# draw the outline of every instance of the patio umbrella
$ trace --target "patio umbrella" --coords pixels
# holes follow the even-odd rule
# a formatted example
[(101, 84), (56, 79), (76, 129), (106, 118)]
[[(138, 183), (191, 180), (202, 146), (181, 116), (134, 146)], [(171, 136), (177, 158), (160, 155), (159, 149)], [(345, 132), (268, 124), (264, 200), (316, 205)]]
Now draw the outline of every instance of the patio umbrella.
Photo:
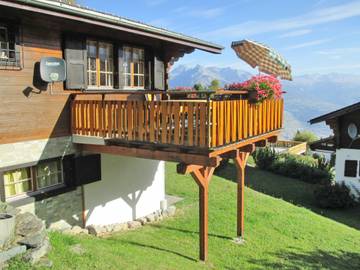
[(273, 49), (265, 45), (258, 42), (247, 40), (241, 40), (243, 41), (232, 42), (231, 46), (234, 50), (239, 58), (240, 58), (246, 62), (252, 67), (254, 68), (258, 66), (260, 72), (262, 72), (276, 76), (286, 80), (292, 80), (291, 67), (283, 57)]

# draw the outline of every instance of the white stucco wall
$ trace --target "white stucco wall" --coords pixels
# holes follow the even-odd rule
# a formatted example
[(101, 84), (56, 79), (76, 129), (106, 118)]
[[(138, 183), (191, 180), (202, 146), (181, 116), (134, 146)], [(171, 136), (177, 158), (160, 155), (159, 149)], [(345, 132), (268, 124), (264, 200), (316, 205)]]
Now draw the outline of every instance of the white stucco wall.
[[(360, 150), (352, 149), (338, 149), (336, 152), (336, 162), (335, 169), (336, 173), (335, 178), (336, 182), (340, 183), (343, 182), (349, 187), (354, 195), (359, 198), (360, 196)], [(358, 165), (358, 170), (357, 177), (346, 177), (344, 176), (345, 168), (345, 160), (356, 160), (359, 162)]]
[(101, 158), (102, 180), (84, 186), (84, 192), (86, 215), (86, 225), (105, 225), (130, 221), (147, 215), (159, 209), (160, 209), (160, 202), (165, 199), (165, 169), (164, 162), (158, 161), (103, 154), (102, 153)]

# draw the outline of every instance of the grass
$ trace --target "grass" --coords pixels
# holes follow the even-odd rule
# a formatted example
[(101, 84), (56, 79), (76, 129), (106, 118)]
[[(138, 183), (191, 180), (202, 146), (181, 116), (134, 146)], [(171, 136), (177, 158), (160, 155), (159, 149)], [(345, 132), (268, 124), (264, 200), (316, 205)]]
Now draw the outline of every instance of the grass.
[[(327, 213), (331, 219), (315, 213), (305, 202), (310, 201), (311, 187), (306, 183), (250, 168), (248, 172), (249, 186), (245, 191), (245, 234), (246, 244), (236, 245), (232, 240), (236, 233), (236, 188), (235, 183), (223, 179), (233, 180), (236, 173), (232, 164), (219, 175), (214, 176), (210, 186), (209, 209), (209, 259), (207, 263), (198, 262), (198, 191), (195, 183), (190, 176), (176, 175), (175, 165), (168, 163), (167, 168), (167, 193), (186, 198), (177, 205), (178, 209), (176, 216), (156, 224), (146, 226), (138, 230), (119, 233), (105, 239), (99, 239), (87, 236), (75, 237), (54, 233), (50, 235), (53, 248), (49, 257), (54, 263), (53, 269), (229, 269), (360, 269), (360, 231), (355, 229), (359, 216), (352, 216), (347, 212)], [(86, 254), (76, 255), (70, 251), (70, 247), (79, 243), (84, 249)], [(9, 269), (26, 269), (27, 266), (16, 262), (16, 267)]]

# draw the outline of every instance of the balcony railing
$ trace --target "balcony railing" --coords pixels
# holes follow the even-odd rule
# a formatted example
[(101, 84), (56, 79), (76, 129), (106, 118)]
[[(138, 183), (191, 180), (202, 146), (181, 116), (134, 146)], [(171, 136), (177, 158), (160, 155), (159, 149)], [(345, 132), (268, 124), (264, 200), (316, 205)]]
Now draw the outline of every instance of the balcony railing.
[(283, 116), (283, 100), (268, 100), (258, 105), (252, 104), (246, 99), (241, 98), (228, 100), (186, 100), (180, 101), (174, 100), (152, 101), (123, 101), (108, 97), (92, 95), (88, 98), (74, 99), (72, 105), (72, 134), (77, 135), (101, 137), (105, 139), (114, 139), (125, 142), (137, 142), (188, 147), (208, 148), (217, 148), (277, 130), (282, 128)]

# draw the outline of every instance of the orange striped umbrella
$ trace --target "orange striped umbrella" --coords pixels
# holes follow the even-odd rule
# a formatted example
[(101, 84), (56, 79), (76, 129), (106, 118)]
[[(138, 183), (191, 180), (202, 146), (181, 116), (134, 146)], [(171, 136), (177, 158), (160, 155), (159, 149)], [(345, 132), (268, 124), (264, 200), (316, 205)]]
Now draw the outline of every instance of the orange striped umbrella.
[(287, 62), (281, 55), (271, 48), (263, 44), (254, 41), (246, 40), (234, 42), (233, 41), (231, 46), (234, 50), (239, 58), (247, 62), (250, 66), (254, 68), (258, 66), (260, 72), (262, 72), (276, 76), (286, 80), (292, 80), (291, 70), (291, 66)]

